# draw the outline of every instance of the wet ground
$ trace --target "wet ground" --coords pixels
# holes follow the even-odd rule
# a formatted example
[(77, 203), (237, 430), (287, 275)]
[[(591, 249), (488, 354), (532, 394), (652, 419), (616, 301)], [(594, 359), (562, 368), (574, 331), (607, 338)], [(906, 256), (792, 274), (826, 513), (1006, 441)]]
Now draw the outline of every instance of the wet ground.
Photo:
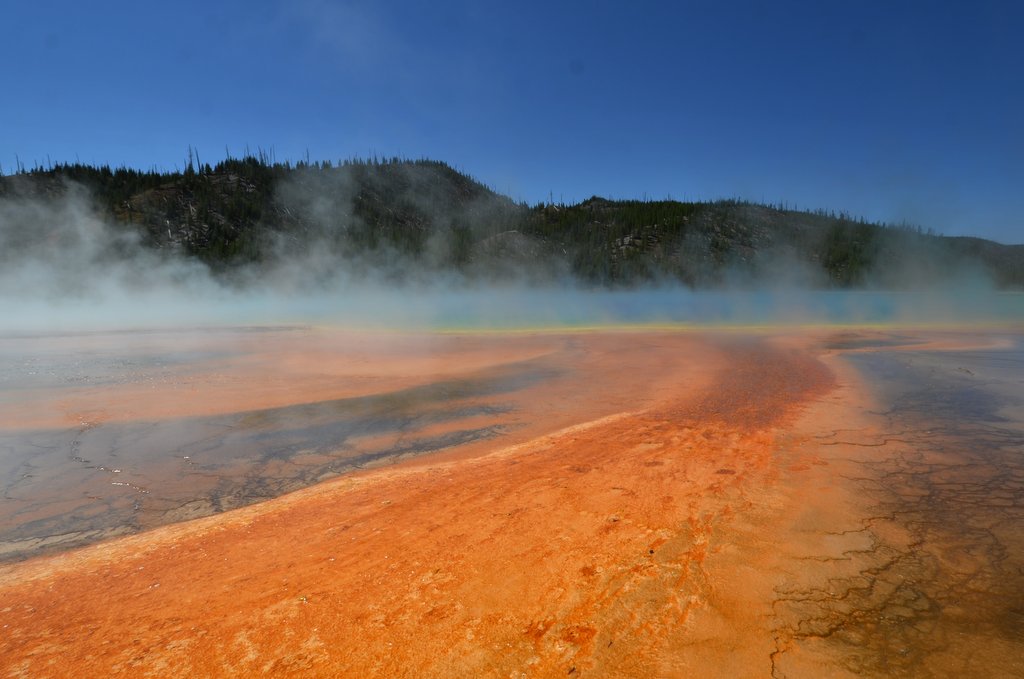
[(367, 465), (440, 450), (495, 437), (513, 426), (499, 419), (515, 407), (504, 398), (553, 373), (542, 365), (513, 365), (460, 378), (378, 394), (218, 415), (141, 422), (83, 423), (79, 428), (31, 430), (1, 434), (4, 511), (0, 528), (0, 556), (23, 556), (46, 547), (80, 545), (97, 539), (227, 510), (270, 498)]
[[(466, 450), (476, 443), (506, 444), (572, 422), (565, 414), (593, 404), (595, 414), (610, 412), (613, 406), (583, 394), (572, 407), (559, 396), (576, 385), (594, 355), (609, 349), (571, 337), (475, 338), (451, 335), (385, 337), (303, 328), (238, 328), (230, 329), (0, 338), (0, 414), (4, 415), (0, 429), (0, 561), (60, 550), (251, 504), (349, 472), (439, 451)], [(275, 382), (267, 377), (272, 365), (300, 359), (312, 348), (322, 361), (283, 369)], [(614, 404), (627, 397), (639, 405), (645, 397), (634, 388), (609, 399)], [(588, 374), (595, 387), (607, 381), (616, 370)], [(485, 354), (479, 361), (461, 360), (465, 351)], [(624, 355), (619, 372), (636, 363)], [(643, 339), (628, 340), (632, 348), (643, 347)]]
[[(777, 588), (779, 650), (774, 659), (776, 676), (806, 676), (815, 667), (843, 668), (852, 675), (944, 677), (964, 676), (1011, 677), (1024, 675), (1024, 380), (1024, 349), (1019, 336), (967, 335), (937, 338), (937, 348), (930, 348), (920, 339), (896, 336), (862, 337), (855, 347), (864, 350), (845, 357), (869, 386), (870, 399), (846, 404), (849, 427), (819, 433), (805, 446), (817, 449), (846, 490), (839, 502), (845, 514), (819, 522), (808, 516), (804, 529), (818, 529), (830, 536), (820, 553), (799, 555), (815, 565)], [(850, 342), (842, 338), (831, 347), (850, 347)]]
[[(196, 512), (212, 515), (61, 554), (0, 566), (0, 664), (7, 676), (288, 674), (310, 676), (1016, 677), (1024, 675), (1024, 353), (1020, 333), (1005, 331), (825, 330), (754, 333), (615, 332), (383, 339), (278, 329), (243, 351), (236, 335), (198, 341), (181, 361), (142, 360), (161, 394), (215, 393), (214, 398), (145, 403), (138, 376), (127, 380), (101, 356), (123, 341), (103, 340), (90, 361), (111, 367), (96, 384), (31, 383), (6, 391), (7, 457), (9, 546), (56, 549), (61, 545), (23, 542), (96, 519), (131, 532)], [(222, 509), (337, 475), (298, 492), (224, 513)], [(72, 497), (76, 484), (115, 491), (108, 502)], [(288, 369), (254, 381), (250, 375), (272, 355)], [(161, 357), (177, 340), (164, 338), (144, 351)], [(61, 474), (46, 474), (41, 458), (60, 466)], [(56, 392), (63, 406), (45, 413)], [(53, 362), (67, 373), (75, 358)]]

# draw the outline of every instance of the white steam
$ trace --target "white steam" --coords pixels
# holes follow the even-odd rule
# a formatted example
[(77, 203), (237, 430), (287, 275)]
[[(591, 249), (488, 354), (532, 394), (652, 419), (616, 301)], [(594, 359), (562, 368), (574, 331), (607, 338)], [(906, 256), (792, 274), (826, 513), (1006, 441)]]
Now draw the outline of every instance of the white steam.
[[(938, 293), (814, 292), (822, 277), (790, 252), (759, 253), (757, 280), (751, 280), (741, 266), (726, 278), (726, 291), (694, 292), (672, 283), (629, 292), (588, 291), (567, 277), (557, 263), (543, 262), (536, 272), (525, 272), (514, 282), (479, 284), (486, 272), (452, 273), (436, 265), (449, 250), (449, 230), (433, 231), (424, 245), (425, 256), (413, 260), (408, 254), (381, 247), (369, 255), (352, 249), (347, 237), (352, 229), (366, 228), (350, 210), (355, 189), (308, 174), (301, 181), (281, 185), (290, 205), (301, 205), (309, 232), (280, 237), (266, 263), (243, 269), (226, 278), (212, 275), (206, 266), (191, 258), (143, 245), (134, 227), (109, 223), (97, 214), (86, 191), (74, 185), (43, 199), (14, 194), (0, 200), (0, 334), (161, 327), (301, 323), (402, 328), (473, 327), (669, 323), (770, 324), (784, 322), (809, 323), (953, 323), (995, 320), (1021, 322), (1024, 296), (993, 293), (984, 275), (969, 267), (944, 278), (952, 283)], [(493, 216), (486, 202), (468, 202), (458, 214), (465, 224), (485, 224)], [(437, 197), (423, 192), (410, 195), (420, 209), (435, 214), (452, 213)], [(934, 261), (907, 254), (909, 265), (890, 273), (889, 280), (916, 275), (934, 277), (935, 271), (915, 272), (913, 263)]]

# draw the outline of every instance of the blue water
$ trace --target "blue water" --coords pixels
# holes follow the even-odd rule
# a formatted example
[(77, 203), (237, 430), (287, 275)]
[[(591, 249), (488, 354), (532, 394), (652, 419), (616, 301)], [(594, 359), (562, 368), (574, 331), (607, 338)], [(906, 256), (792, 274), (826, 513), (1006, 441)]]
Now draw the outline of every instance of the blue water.
[(802, 291), (794, 290), (696, 292), (680, 287), (625, 291), (591, 291), (569, 288), (440, 288), (436, 286), (422, 289), (349, 288), (297, 293), (219, 293), (192, 297), (132, 295), (79, 302), (69, 300), (12, 304), (0, 319), (0, 335), (130, 329), (289, 324), (311, 324), (408, 329), (503, 329), (545, 326), (582, 326), (623, 324), (771, 325), (780, 324), (881, 324), (896, 323), (961, 325), (975, 323), (1024, 324), (1024, 293), (1001, 293), (983, 289), (931, 292)]
[(643, 324), (657, 323), (760, 325), (783, 324), (873, 324), (912, 323), (917, 324), (1024, 323), (1024, 294), (1004, 293), (902, 293), (834, 291), (698, 292), (673, 289), (626, 292), (516, 291), (502, 293), (457, 293), (425, 298), (418, 321), (440, 327), (509, 327), (543, 325)]

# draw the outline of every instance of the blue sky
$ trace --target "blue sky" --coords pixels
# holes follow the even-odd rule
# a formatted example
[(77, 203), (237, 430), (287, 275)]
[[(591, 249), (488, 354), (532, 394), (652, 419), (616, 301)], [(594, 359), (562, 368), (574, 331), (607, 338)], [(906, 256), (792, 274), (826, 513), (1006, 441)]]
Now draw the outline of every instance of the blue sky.
[(172, 169), (183, 165), (189, 145), (211, 162), (261, 146), (281, 159), (401, 156), (439, 158), (518, 200), (575, 202), (591, 196), (702, 199), (736, 197), (847, 211), (873, 220), (908, 221), (951, 235), (977, 235), (1007, 242), (1024, 242), (1024, 6), (1015, 2), (564, 2), (560, 3), (256, 1), (240, 2), (38, 2), (5, 2), (0, 79), (0, 163), (7, 173), (21, 162), (74, 161)]

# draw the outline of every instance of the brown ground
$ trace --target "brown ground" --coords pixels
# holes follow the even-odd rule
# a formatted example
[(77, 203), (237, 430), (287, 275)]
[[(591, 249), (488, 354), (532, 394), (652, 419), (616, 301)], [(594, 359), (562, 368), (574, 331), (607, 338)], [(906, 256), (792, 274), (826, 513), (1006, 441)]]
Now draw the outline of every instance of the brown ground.
[[(830, 393), (833, 376), (805, 347), (733, 338), (712, 342), (691, 335), (648, 343), (662, 352), (631, 361), (622, 344), (641, 342), (640, 335), (628, 340), (584, 339), (588, 364), (603, 376), (595, 388), (577, 380), (578, 409), (566, 387), (550, 404), (562, 429), (490, 451), (475, 449), (348, 476), (255, 506), (0, 569), (0, 665), (8, 676), (213, 676), (217, 675), (402, 676), (768, 676), (782, 647), (773, 627), (773, 604), (779, 569), (776, 526), (792, 525), (812, 502), (828, 506), (813, 486), (792, 487), (793, 479), (824, 464), (818, 457), (781, 451), (793, 442), (793, 424), (809, 403)], [(505, 346), (536, 357), (552, 339), (534, 336)], [(626, 394), (648, 392), (646, 400), (618, 399), (606, 389), (615, 377)], [(608, 395), (598, 404), (584, 396), (592, 388)], [(466, 340), (486, 356), (485, 339)], [(317, 399), (329, 392), (329, 368)]]

